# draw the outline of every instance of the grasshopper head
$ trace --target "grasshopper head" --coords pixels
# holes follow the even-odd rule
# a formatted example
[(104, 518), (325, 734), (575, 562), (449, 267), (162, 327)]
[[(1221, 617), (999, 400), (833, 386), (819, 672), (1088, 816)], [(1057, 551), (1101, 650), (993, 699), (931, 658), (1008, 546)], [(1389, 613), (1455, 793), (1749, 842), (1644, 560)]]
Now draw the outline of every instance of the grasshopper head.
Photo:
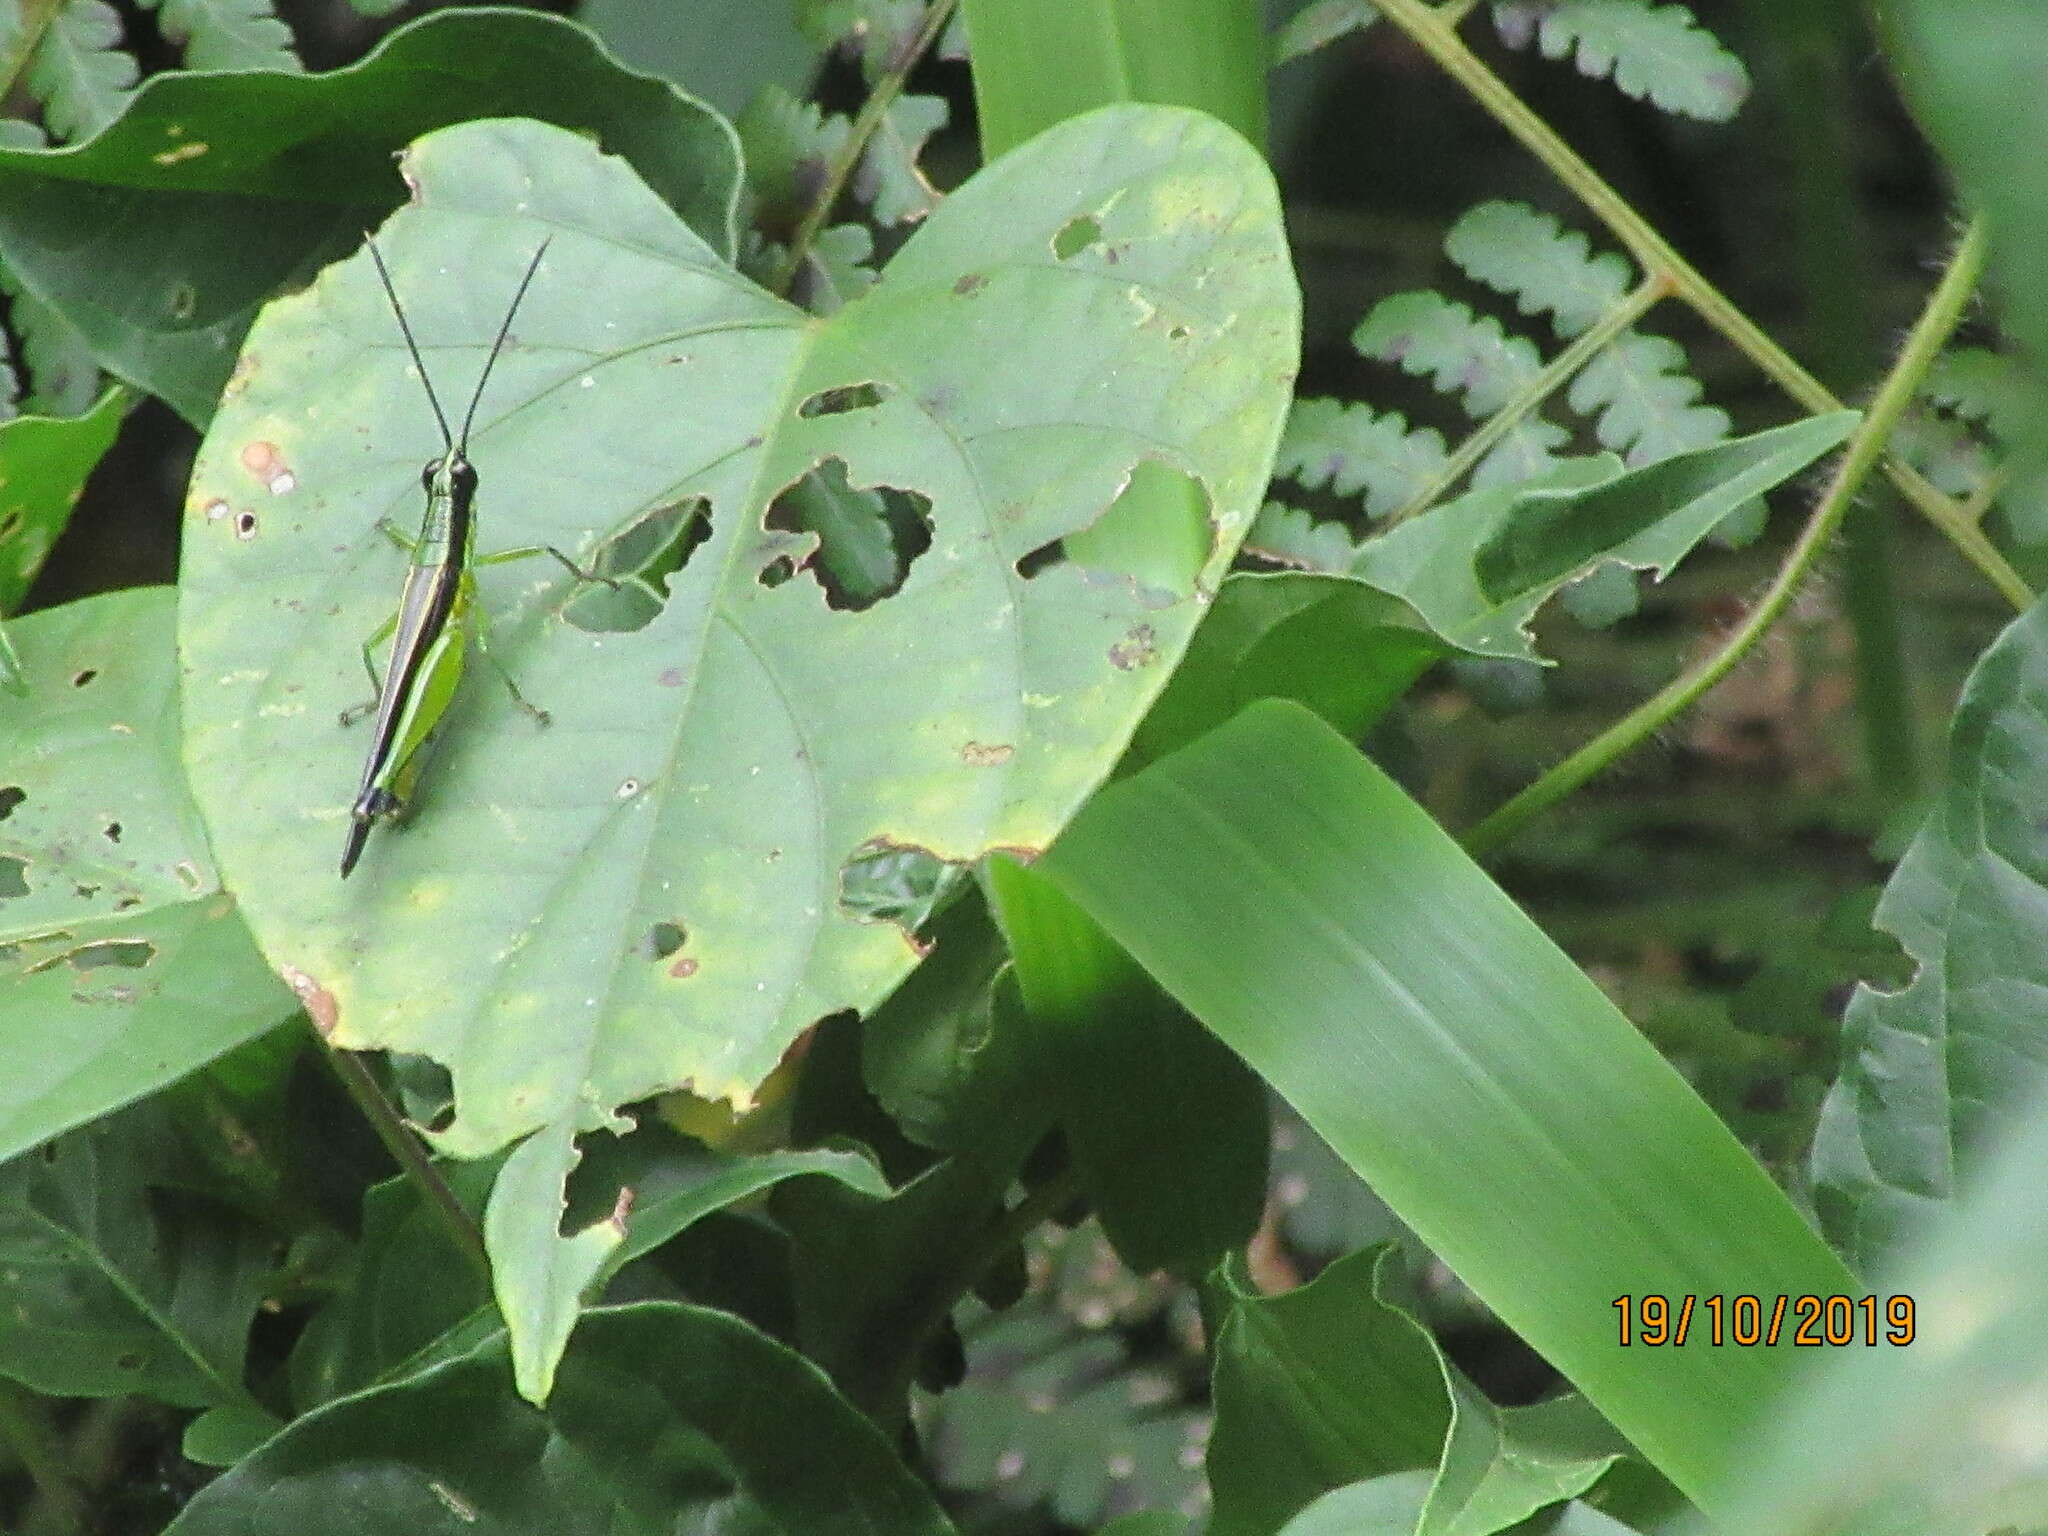
[(473, 499), (478, 483), (477, 473), (459, 447), (428, 462), (422, 469), (422, 486), (430, 497), (460, 497), (466, 500)]

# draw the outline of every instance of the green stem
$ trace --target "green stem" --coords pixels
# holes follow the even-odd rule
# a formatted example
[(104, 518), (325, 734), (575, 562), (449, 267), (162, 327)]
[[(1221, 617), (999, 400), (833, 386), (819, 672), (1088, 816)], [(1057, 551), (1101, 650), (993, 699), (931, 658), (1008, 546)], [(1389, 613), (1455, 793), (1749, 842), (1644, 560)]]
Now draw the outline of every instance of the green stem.
[[(1439, 14), (1423, 0), (1373, 0), (1381, 14), (1398, 26), (1529, 150), (1626, 246), (1647, 274), (1667, 278), (1675, 296), (1680, 297), (1808, 411), (1819, 414), (1842, 410), (1842, 403), (1688, 262), (1537, 114), (1467, 48)], [(1887, 460), (1884, 471), (1909, 499), (2021, 612), (2032, 605), (2034, 593), (1976, 525), (1954, 503), (1908, 465)]]
[(430, 1156), (362, 1061), (354, 1052), (331, 1047), (325, 1053), (341, 1082), (401, 1169), (414, 1181), (456, 1245), (489, 1284), (490, 1266), (482, 1231), (434, 1165)]
[(919, 31), (907, 48), (872, 82), (871, 91), (829, 166), (813, 201), (805, 210), (771, 286), (775, 293), (786, 295), (875, 132), (902, 91), (910, 73), (938, 39), (958, 0), (932, 0)]
[(1734, 668), (1782, 614), (1840, 526), (1868, 476), (1877, 465), (1896, 426), (1961, 317), (1980, 279), (1986, 241), (1981, 221), (1970, 228), (1850, 443), (1827, 489), (1795, 541), (1765, 594), (1713, 655), (1679, 677), (1472, 828), (1461, 841), (1477, 857), (1497, 849), (1532, 820), (1647, 739), (1699, 699)]
[(1515, 425), (1537, 410), (1552, 393), (1566, 384), (1595, 356), (1671, 292), (1662, 281), (1654, 277), (1640, 284), (1627, 298), (1544, 367), (1475, 433), (1465, 440), (1428, 485), (1385, 522), (1390, 528), (1425, 510), (1464, 478)]

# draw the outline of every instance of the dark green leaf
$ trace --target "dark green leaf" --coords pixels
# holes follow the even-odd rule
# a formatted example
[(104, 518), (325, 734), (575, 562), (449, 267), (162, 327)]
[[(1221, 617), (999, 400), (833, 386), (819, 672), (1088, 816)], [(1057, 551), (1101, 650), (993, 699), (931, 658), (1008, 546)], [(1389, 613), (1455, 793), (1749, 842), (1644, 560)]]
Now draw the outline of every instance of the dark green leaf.
[(809, 1536), (943, 1536), (953, 1528), (875, 1428), (838, 1397), (811, 1364), (725, 1313), (649, 1302), (592, 1313), (564, 1364), (556, 1393), (545, 1413), (515, 1396), (502, 1339), (401, 1384), (374, 1389), (311, 1413), (197, 1495), (166, 1536), (254, 1536), (286, 1529), (309, 1536), (358, 1536), (368, 1529), (431, 1536), (473, 1536), (478, 1531), (556, 1536), (669, 1536), (680, 1530), (727, 1530)]
[(1910, 985), (1899, 992), (1859, 989), (1844, 1024), (1844, 1067), (1826, 1102), (1812, 1152), (1816, 1205), (1828, 1232), (1865, 1274), (1893, 1268), (1900, 1250), (1926, 1219), (1951, 1204), (1986, 1142), (2024, 1108), (2048, 1058), (2040, 999), (2048, 994), (2048, 951), (2040, 941), (2040, 914), (2048, 900), (2048, 854), (2043, 841), (2048, 792), (2048, 606), (2042, 603), (2011, 625), (1983, 657), (1966, 685), (1952, 725), (1947, 787), (1885, 889), (1875, 921), (1898, 937), (1919, 968)]
[(406, 196), (390, 157), (412, 137), (470, 117), (529, 116), (590, 133), (637, 171), (714, 249), (730, 257), (738, 173), (736, 142), (722, 119), (663, 84), (624, 70), (575, 24), (535, 12), (500, 9), (443, 11), (403, 27), (356, 66), (315, 76), (292, 73), (164, 74), (150, 80), (106, 132), (78, 151), (0, 150), (0, 258), (23, 290), (81, 332), (103, 367), (166, 399), (195, 425), (208, 421), (254, 312), (276, 294), (301, 288)]
[(68, 520), (90, 472), (111, 445), (128, 405), (125, 391), (110, 389), (87, 415), (61, 419), (27, 415), (0, 424), (0, 615), (15, 611)]

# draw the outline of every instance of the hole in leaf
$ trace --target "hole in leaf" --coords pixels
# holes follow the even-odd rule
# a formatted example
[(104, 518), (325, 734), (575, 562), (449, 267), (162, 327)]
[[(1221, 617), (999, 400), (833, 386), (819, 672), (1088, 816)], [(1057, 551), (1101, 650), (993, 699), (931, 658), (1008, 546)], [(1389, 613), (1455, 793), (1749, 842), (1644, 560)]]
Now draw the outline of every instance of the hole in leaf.
[(18, 786), (0, 787), (0, 821), (7, 819), (17, 807), (27, 799), (26, 792)]
[(244, 511), (237, 514), (234, 521), (236, 536), (245, 541), (252, 539), (256, 533), (257, 519), (252, 512)]
[(1168, 465), (1145, 459), (1134, 466), (1122, 489), (1098, 518), (1088, 526), (1029, 552), (1017, 562), (1018, 573), (1029, 579), (1055, 564), (1072, 563), (1089, 576), (1130, 579), (1142, 594), (1156, 594), (1170, 602), (1190, 596), (1212, 550), (1215, 536), (1206, 490), (1197, 479)]
[(681, 923), (663, 921), (653, 924), (643, 938), (639, 947), (640, 953), (646, 958), (657, 961), (665, 959), (682, 949), (687, 942), (687, 930)]
[(965, 866), (949, 863), (925, 848), (876, 840), (857, 849), (841, 868), (838, 899), (841, 910), (858, 919), (890, 922), (913, 934), (924, 928), (934, 914), (951, 896), (965, 872)]
[(792, 558), (786, 555), (776, 557), (763, 568), (758, 577), (759, 584), (765, 588), (772, 589), (778, 587), (788, 581), (795, 573), (796, 566)]
[(626, 633), (644, 628), (658, 615), (668, 600), (670, 583), (712, 533), (709, 499), (698, 495), (649, 510), (596, 548), (590, 569), (619, 583), (617, 590), (597, 584), (584, 589), (562, 610), (565, 620), (581, 630), (604, 633)]
[(1070, 220), (1055, 233), (1051, 247), (1056, 258), (1062, 261), (1069, 260), (1102, 240), (1103, 232), (1100, 222), (1090, 215), (1082, 215)]
[(93, 681), (98, 675), (97, 669), (87, 668), (76, 673), (72, 679), (72, 686), (80, 688), (84, 687)]
[(97, 885), (82, 883), (75, 883), (74, 888), (75, 895), (82, 900), (88, 900), (97, 895), (101, 887)]
[(64, 958), (74, 969), (82, 972), (107, 967), (138, 969), (147, 965), (157, 952), (154, 945), (145, 941), (102, 941), (83, 946), (68, 953)]
[[(916, 559), (932, 547), (931, 499), (913, 491), (888, 486), (856, 487), (849, 482), (845, 461), (832, 456), (781, 492), (770, 507), (763, 522), (769, 530), (816, 535), (819, 547), (801, 562), (817, 579), (832, 610), (861, 611), (901, 590)], [(763, 585), (778, 585), (786, 576), (769, 581), (769, 571), (762, 572)]]
[(893, 393), (889, 386), (872, 381), (824, 389), (811, 395), (800, 404), (798, 411), (800, 417), (812, 419), (877, 407)]
[(393, 1052), (388, 1055), (391, 1078), (401, 1110), (409, 1120), (431, 1131), (445, 1130), (454, 1121), (455, 1111), (452, 1076), (442, 1064), (425, 1055)]
[(118, 844), (121, 839), (123, 828), (119, 821), (110, 821), (103, 830), (104, 836), (112, 843)]
[(28, 866), (26, 859), (11, 855), (0, 855), (0, 900), (29, 895), (30, 888), (25, 878), (25, 872)]

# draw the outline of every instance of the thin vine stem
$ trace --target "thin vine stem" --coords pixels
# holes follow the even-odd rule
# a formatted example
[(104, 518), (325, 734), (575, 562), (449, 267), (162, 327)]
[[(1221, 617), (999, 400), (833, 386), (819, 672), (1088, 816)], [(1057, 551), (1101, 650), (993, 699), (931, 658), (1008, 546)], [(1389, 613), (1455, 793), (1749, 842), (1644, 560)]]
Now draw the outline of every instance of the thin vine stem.
[(1711, 655), (1519, 793), (1465, 834), (1463, 845), (1477, 857), (1495, 850), (1535, 818), (1647, 739), (1699, 699), (1732, 670), (1781, 616), (1840, 526), (1871, 471), (1877, 467), (1891, 435), (1962, 316), (1981, 278), (1986, 244), (1982, 222), (1970, 227), (1849, 445), (1828, 486), (1762, 598)]
[[(1675, 248), (1465, 45), (1448, 20), (1423, 0), (1373, 0), (1377, 9), (1415, 42), (1552, 172), (1624, 245), (1648, 274), (1664, 274), (1673, 292), (1750, 359), (1800, 405), (1817, 414), (1843, 409), (1840, 401), (1678, 253)], [(1887, 459), (1882, 469), (1909, 501), (1953, 543), (2019, 611), (2032, 606), (2035, 594), (1972, 519), (1919, 473), (1897, 459)]]
[(1426, 510), (1464, 478), (1506, 434), (1525, 417), (1534, 413), (1550, 395), (1566, 384), (1603, 349), (1670, 294), (1669, 286), (1654, 276), (1644, 282), (1533, 377), (1477, 431), (1463, 441), (1432, 481), (1385, 522), (1389, 529)]
[(402, 1170), (418, 1187), (456, 1245), (488, 1283), (491, 1274), (488, 1255), (481, 1229), (434, 1165), (429, 1154), (356, 1053), (329, 1046), (325, 1053), (337, 1076)]
[(876, 131), (902, 91), (912, 70), (934, 45), (957, 5), (957, 0), (932, 0), (918, 32), (873, 82), (869, 94), (833, 158), (810, 205), (805, 209), (772, 287), (776, 293), (786, 295)]

